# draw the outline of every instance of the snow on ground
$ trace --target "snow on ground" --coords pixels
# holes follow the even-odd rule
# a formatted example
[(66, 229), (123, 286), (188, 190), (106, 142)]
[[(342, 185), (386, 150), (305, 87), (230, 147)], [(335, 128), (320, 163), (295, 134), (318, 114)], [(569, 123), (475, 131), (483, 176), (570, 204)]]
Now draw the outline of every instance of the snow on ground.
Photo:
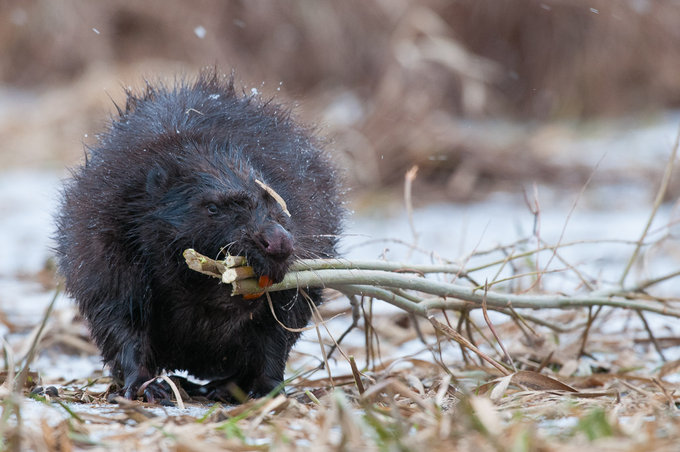
[(35, 273), (43, 267), (51, 245), (51, 237), (54, 231), (52, 217), (56, 207), (59, 189), (59, 176), (53, 173), (26, 170), (0, 173), (0, 276), (4, 277), (19, 273)]

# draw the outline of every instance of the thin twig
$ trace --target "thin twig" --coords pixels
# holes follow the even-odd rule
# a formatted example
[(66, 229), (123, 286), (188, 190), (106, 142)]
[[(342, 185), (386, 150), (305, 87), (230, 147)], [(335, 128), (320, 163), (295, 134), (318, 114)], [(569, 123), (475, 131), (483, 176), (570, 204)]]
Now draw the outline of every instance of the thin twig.
[(607, 292), (608, 295), (616, 295), (621, 296), (628, 297), (636, 293), (639, 293), (652, 286), (670, 279), (680, 276), (680, 270), (678, 270), (658, 277), (645, 280), (633, 286), (619, 290)]
[[(555, 245), (547, 245), (537, 248), (510, 255), (510, 258), (506, 257), (502, 259), (499, 259), (474, 267), (465, 268), (467, 273), (472, 273), (498, 265), (500, 265), (508, 261), (520, 259), (546, 251), (554, 251), (558, 249), (580, 245), (597, 244), (609, 243), (613, 244), (630, 245), (635, 245), (637, 241), (619, 240), (613, 240), (581, 240), (562, 243)], [(521, 240), (509, 245), (503, 245), (487, 250), (478, 252), (475, 256), (478, 257), (497, 252), (506, 249), (515, 247), (526, 242), (528, 240)]]
[(652, 331), (644, 315), (640, 310), (635, 310), (642, 323), (655, 349), (663, 362), (667, 361), (663, 353), (663, 351)]
[(603, 306), (598, 306), (593, 314), (593, 307), (589, 307), (588, 312), (588, 316), (586, 324), (584, 329), (581, 335), (581, 343), (578, 356), (582, 356), (586, 355), (586, 347), (589, 334), (593, 324), (595, 320), (603, 308)]
[(658, 210), (662, 203), (665, 195), (669, 186), (678, 149), (680, 145), (680, 128), (679, 130), (664, 172), (663, 178), (653, 205), (652, 211), (643, 230), (643, 231), (619, 281), (619, 285), (623, 286), (631, 268), (638, 256), (645, 238), (649, 230)]
[(484, 291), (484, 297), (482, 303), (482, 308), (483, 316), (487, 325), (492, 333), (504, 354), (506, 358), (512, 367), (514, 372), (517, 372), (517, 368), (516, 368), (513, 360), (496, 331), (491, 320), (488, 315), (487, 309), (486, 296), (488, 292), (488, 284), (485, 284)]
[(414, 221), (412, 197), (412, 186), (418, 171), (418, 166), (416, 165), (408, 170), (405, 175), (404, 192), (404, 200), (409, 224), (413, 238), (413, 246), (409, 254), (418, 246), (419, 235), (416, 230)]
[[(327, 354), (328, 359), (330, 359), (336, 348), (341, 344), (344, 339), (352, 330), (356, 328), (361, 317), (360, 303), (359, 299), (355, 296), (349, 296), (350, 304), (352, 308), (352, 322), (350, 325), (331, 346)], [(325, 366), (325, 362), (321, 364)]]
[(48, 320), (50, 317), (57, 299), (61, 291), (61, 286), (58, 286), (54, 293), (53, 297), (44, 314), (40, 325), (37, 332), (34, 337), (28, 352), (24, 360), (22, 369), (16, 377), (15, 386), (15, 391), (21, 391), (25, 384), (28, 377), (29, 369), (37, 352), (37, 348), (43, 332)]
[[(547, 271), (554, 258), (556, 257), (558, 247), (562, 241), (566, 232), (567, 227), (572, 216), (579, 202), (601, 164), (608, 152), (603, 153), (603, 154), (595, 165), (588, 178), (581, 188), (568, 213), (561, 231), (557, 244), (544, 268)], [(541, 239), (538, 237), (540, 243)]]
[(482, 359), (490, 364), (498, 370), (504, 375), (510, 375), (511, 372), (509, 371), (502, 365), (481, 351), (463, 336), (445, 324), (438, 321), (434, 316), (430, 316), (429, 319), (433, 326), (438, 330), (453, 340), (475, 352)]

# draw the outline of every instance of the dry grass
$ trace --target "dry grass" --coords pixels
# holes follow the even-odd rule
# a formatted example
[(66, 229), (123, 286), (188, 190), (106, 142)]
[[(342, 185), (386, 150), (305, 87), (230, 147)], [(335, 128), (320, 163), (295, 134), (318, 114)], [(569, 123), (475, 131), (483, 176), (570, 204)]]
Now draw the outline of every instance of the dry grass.
[[(205, 405), (186, 399), (186, 411), (121, 400), (118, 405), (106, 404), (106, 390), (97, 383), (109, 383), (108, 378), (94, 375), (89, 380), (42, 382), (43, 392), (35, 389), (40, 377), (27, 371), (36, 352), (93, 353), (78, 334), (79, 319), (63, 324), (63, 314), (43, 323), (20, 344), (4, 348), (7, 365), (3, 386), (3, 414), (0, 423), (5, 448), (13, 450), (138, 449), (165, 450), (383, 450), (570, 451), (586, 448), (590, 450), (675, 450), (679, 439), (677, 377), (680, 362), (663, 358), (679, 346), (677, 336), (664, 335), (638, 307), (662, 304), (672, 313), (679, 308), (680, 300), (662, 284), (680, 279), (677, 271), (636, 284), (602, 291), (598, 281), (586, 277), (560, 254), (561, 246), (588, 246), (592, 243), (527, 245), (541, 243), (537, 236), (491, 250), (478, 250), (454, 263), (410, 267), (409, 272), (435, 272), (436, 277), (421, 280), (471, 287), (480, 286), (474, 279), (482, 272), (490, 270), (498, 276), (477, 289), (480, 299), (448, 309), (430, 309), (424, 317), (405, 310), (386, 312), (378, 307), (382, 301), (364, 295), (348, 299), (333, 291), (327, 292), (328, 301), (314, 318), (323, 352), (311, 355), (295, 351), (289, 364), (288, 396), (274, 395), (237, 406)], [(518, 309), (509, 305), (500, 310), (507, 320), (487, 315), (494, 303), (491, 290), (517, 300), (551, 296), (542, 288), (555, 280), (570, 281), (571, 293), (552, 294), (554, 298), (584, 296), (618, 299), (631, 303), (612, 307), (595, 304), (589, 307), (563, 305), (560, 309)], [(646, 228), (637, 242), (626, 243), (636, 267), (664, 256), (663, 250), (675, 250), (678, 239), (657, 231), (652, 241)], [(329, 332), (337, 315), (352, 312), (357, 321), (347, 343), (344, 335)], [(418, 291), (395, 289), (394, 294), (412, 302), (428, 292), (420, 285)], [(372, 263), (387, 273), (403, 265), (381, 262)], [(22, 415), (42, 402), (42, 415)], [(617, 334), (612, 334), (609, 322), (624, 321)], [(486, 264), (472, 266), (467, 264), (473, 258), (487, 259)], [(492, 252), (501, 249), (506, 258), (497, 260)], [(501, 276), (501, 268), (512, 268), (511, 276)], [(659, 200), (667, 186), (666, 181), (659, 186)], [(552, 260), (561, 264), (554, 272), (550, 266)], [(31, 389), (35, 401), (25, 399)], [(54, 382), (59, 389), (44, 388)], [(351, 264), (335, 261), (334, 266)]]
[[(103, 449), (200, 450), (310, 449), (321, 450), (344, 448), (371, 450), (427, 448), (433, 450), (573, 450), (584, 447), (594, 450), (635, 450), (645, 444), (656, 450), (672, 450), (678, 439), (676, 395), (677, 384), (667, 378), (679, 366), (675, 361), (655, 370), (653, 354), (639, 354), (651, 344), (636, 344), (632, 336), (626, 341), (591, 329), (587, 349), (608, 356), (611, 361), (597, 361), (578, 354), (580, 339), (572, 334), (583, 329), (584, 312), (567, 312), (540, 317), (573, 330), (560, 334), (535, 324), (528, 330), (520, 323), (507, 322), (494, 326), (519, 372), (501, 372), (471, 352), (464, 361), (451, 360), (452, 347), (448, 340), (421, 321), (417, 330), (413, 318), (401, 314), (373, 315), (359, 324), (369, 337), (365, 346), (343, 346), (344, 352), (360, 361), (358, 373), (329, 373), (319, 370), (297, 378), (288, 385), (289, 395), (253, 400), (241, 406), (199, 405), (203, 411), (183, 413), (132, 402), (110, 405), (101, 390), (91, 391), (89, 381), (60, 382), (59, 397), (32, 396), (45, 403), (42, 422), (34, 416), (17, 425), (12, 416), (2, 422), (6, 447), (39, 450)], [(468, 317), (458, 330), (478, 329), (471, 337), (496, 360), (509, 368), (490, 333), (490, 325), (477, 324)], [(397, 355), (400, 346), (419, 337), (425, 342), (421, 350), (432, 350), (430, 359)], [(15, 392), (13, 397), (4, 396), (3, 411), (19, 413), (28, 402)], [(292, 359), (292, 367), (305, 363), (310, 372), (309, 360), (299, 354)], [(363, 304), (365, 314), (372, 310), (367, 299)], [(331, 315), (336, 302), (328, 306)]]

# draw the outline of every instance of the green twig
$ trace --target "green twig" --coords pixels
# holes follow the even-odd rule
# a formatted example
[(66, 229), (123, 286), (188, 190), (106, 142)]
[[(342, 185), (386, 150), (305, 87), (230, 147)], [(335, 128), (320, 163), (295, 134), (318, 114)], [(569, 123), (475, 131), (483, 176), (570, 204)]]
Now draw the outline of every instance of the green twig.
[(352, 270), (374, 270), (417, 273), (425, 274), (434, 273), (446, 273), (455, 274), (461, 272), (461, 267), (453, 264), (445, 264), (435, 265), (429, 264), (421, 265), (404, 263), (387, 261), (370, 261), (358, 260), (336, 259), (305, 259), (291, 263), (289, 272), (311, 270), (343, 269)]
[[(460, 300), (472, 303), (471, 308), (480, 308), (484, 295), (473, 288), (404, 274), (372, 270), (319, 270), (288, 273), (282, 282), (271, 286), (266, 290), (273, 291), (311, 287), (324, 287), (333, 288), (343, 292), (349, 290), (347, 286), (361, 286), (361, 290), (351, 289), (354, 294), (371, 296), (379, 287), (387, 287), (414, 290), (439, 296), (443, 298), (415, 303), (391, 292), (389, 298), (391, 303), (406, 310), (422, 315), (424, 311), (434, 309), (450, 309), (459, 310), (464, 307)], [(487, 297), (488, 306), (498, 308), (555, 308), (559, 309), (595, 306), (608, 306), (652, 312), (680, 318), (680, 310), (671, 308), (660, 302), (643, 302), (604, 296), (581, 295), (573, 296), (550, 295), (509, 294), (489, 291)], [(233, 294), (261, 293), (262, 289), (254, 279), (233, 282)]]

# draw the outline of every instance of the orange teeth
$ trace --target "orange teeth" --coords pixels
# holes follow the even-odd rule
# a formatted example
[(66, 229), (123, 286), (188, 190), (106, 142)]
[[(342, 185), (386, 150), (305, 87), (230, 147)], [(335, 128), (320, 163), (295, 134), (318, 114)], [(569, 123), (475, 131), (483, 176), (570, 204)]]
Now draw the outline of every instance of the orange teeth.
[[(265, 275), (259, 277), (258, 282), (259, 287), (264, 288), (271, 286), (274, 284), (273, 280), (269, 277)], [(251, 300), (256, 299), (262, 296), (265, 292), (257, 292), (259, 293), (247, 294), (243, 294), (243, 298), (247, 300)]]
[(274, 284), (273, 282), (268, 276), (264, 275), (262, 276), (260, 276), (258, 282), (259, 287), (268, 287)]

